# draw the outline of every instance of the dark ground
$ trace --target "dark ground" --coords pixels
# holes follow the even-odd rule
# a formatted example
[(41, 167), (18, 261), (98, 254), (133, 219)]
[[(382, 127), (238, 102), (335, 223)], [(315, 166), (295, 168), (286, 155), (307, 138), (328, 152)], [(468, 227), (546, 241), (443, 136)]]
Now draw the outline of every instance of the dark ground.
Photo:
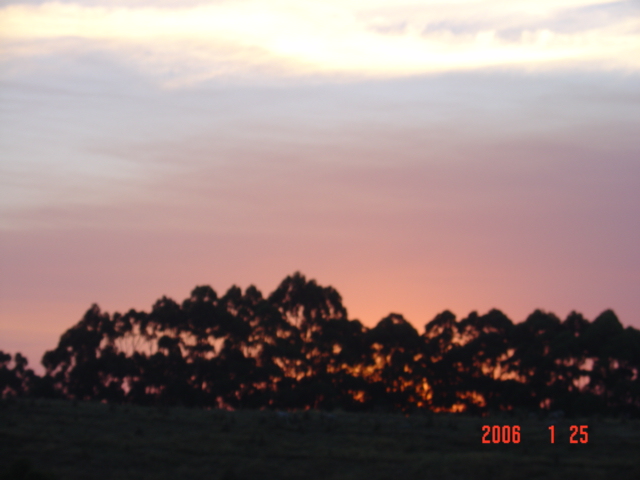
[[(49, 478), (63, 480), (86, 479), (210, 479), (214, 480), (249, 479), (368, 479), (590, 479), (640, 479), (640, 420), (600, 418), (556, 420), (556, 444), (549, 443), (549, 420), (523, 414), (482, 418), (443, 414), (430, 415), (368, 414), (302, 412), (290, 414), (262, 411), (229, 411), (106, 405), (97, 403), (41, 400), (5, 400), (0, 405), (0, 473), (0, 478), (35, 480)], [(521, 444), (481, 444), (482, 426), (495, 424), (521, 425)], [(569, 425), (588, 425), (589, 440), (587, 444), (569, 444)]]

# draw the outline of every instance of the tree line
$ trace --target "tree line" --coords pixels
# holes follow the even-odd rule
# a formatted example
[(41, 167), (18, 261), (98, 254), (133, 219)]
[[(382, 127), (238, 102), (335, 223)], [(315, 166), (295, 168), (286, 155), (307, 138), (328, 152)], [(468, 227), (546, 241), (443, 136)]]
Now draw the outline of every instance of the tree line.
[(459, 320), (449, 310), (438, 314), (419, 333), (402, 315), (391, 313), (371, 329), (349, 318), (339, 293), (297, 273), (286, 278), (266, 299), (254, 285), (243, 291), (234, 285), (221, 297), (209, 286), (197, 286), (181, 304), (162, 296), (150, 310), (109, 314), (93, 304), (80, 321), (62, 335), (56, 348), (45, 353), (41, 362), (47, 371), (42, 377), (32, 373), (24, 356), (0, 353), (0, 393), (5, 397), (25, 395), (123, 403), (177, 405), (223, 408), (320, 409), (407, 411), (420, 410), (481, 413), (505, 410), (562, 410), (569, 414), (618, 413), (640, 414), (640, 331), (631, 327), (624, 328), (613, 311), (607, 309), (591, 322), (575, 311), (562, 321), (552, 313), (536, 310), (523, 322), (515, 324), (496, 308), (483, 315), (474, 312)]

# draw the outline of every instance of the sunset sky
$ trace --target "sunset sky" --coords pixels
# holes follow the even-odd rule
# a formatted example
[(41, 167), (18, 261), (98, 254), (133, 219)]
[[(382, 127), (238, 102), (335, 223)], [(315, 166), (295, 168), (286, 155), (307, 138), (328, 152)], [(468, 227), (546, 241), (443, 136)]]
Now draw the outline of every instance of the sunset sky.
[(297, 271), (339, 290), (351, 317), (371, 326), (390, 312), (401, 313), (419, 329), (445, 308), (459, 316), (496, 307), (518, 322), (538, 307), (564, 317), (573, 309), (592, 319), (606, 308), (614, 308), (624, 325), (640, 326), (640, 1), (581, 0), (399, 1), (383, 0), (232, 0), (210, 1), (97, 0), (53, 2), (0, 0), (0, 350), (27, 354), (32, 368), (94, 301), (109, 312), (145, 308), (165, 294), (181, 302), (195, 285), (210, 284), (221, 294), (229, 287), (256, 285), (266, 296), (287, 275)]

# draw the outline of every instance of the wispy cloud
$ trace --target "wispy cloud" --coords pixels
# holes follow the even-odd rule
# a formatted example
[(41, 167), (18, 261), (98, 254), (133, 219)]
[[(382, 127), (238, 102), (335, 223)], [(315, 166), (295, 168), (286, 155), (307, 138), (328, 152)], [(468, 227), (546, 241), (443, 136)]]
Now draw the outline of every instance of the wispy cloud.
[(337, 1), (247, 0), (194, 3), (122, 1), (111, 2), (107, 8), (94, 2), (76, 3), (11, 4), (0, 9), (0, 30), (2, 34), (2, 59), (64, 52), (71, 53), (89, 48), (113, 52), (120, 60), (169, 86), (192, 84), (215, 77), (233, 75), (301, 76), (314, 75), (364, 78), (394, 77), (447, 71), (497, 67), (528, 69), (586, 66), (593, 68), (640, 70), (640, 10), (635, 2), (575, 0), (553, 1), (484, 1), (462, 0), (455, 2), (412, 2), (402, 5), (388, 1)]

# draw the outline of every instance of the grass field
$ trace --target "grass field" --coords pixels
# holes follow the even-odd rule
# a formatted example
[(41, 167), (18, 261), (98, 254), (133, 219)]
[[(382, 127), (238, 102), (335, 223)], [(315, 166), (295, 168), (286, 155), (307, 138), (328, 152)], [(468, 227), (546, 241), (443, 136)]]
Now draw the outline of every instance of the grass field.
[[(300, 412), (291, 414), (263, 411), (228, 411), (127, 406), (42, 400), (3, 401), (0, 410), (0, 473), (4, 468), (4, 478), (73, 480), (78, 479), (210, 479), (214, 480), (249, 479), (513, 479), (640, 479), (640, 421), (619, 419), (561, 419), (556, 421), (556, 443), (550, 444), (549, 420), (523, 415), (478, 418), (459, 415), (419, 415)], [(482, 425), (521, 425), (520, 444), (482, 444)], [(569, 425), (588, 425), (588, 444), (569, 444)]]

